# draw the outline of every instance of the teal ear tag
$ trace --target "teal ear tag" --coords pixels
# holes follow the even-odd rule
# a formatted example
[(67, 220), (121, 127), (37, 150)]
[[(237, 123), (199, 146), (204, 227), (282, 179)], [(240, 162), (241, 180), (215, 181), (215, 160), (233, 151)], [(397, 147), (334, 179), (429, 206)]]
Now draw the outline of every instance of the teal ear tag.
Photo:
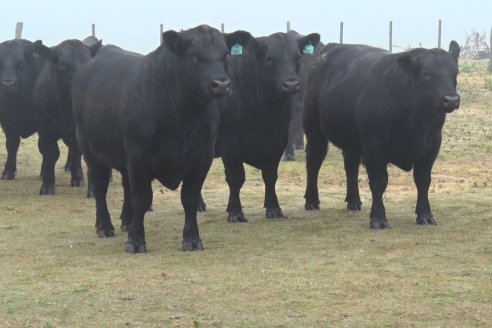
[(33, 53), (33, 58), (38, 58), (39, 56), (39, 54), (35, 53)]
[(314, 52), (314, 47), (310, 42), (309, 44), (305, 46), (303, 50), (303, 54), (307, 54), (312, 55)]
[(233, 45), (231, 49), (231, 55), (242, 55), (243, 53), (243, 46), (239, 44), (237, 44), (237, 43)]

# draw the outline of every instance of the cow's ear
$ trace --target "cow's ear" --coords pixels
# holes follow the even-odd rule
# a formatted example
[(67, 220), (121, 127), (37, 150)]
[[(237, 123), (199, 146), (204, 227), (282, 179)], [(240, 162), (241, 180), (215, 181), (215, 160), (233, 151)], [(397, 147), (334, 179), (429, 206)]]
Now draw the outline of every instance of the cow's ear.
[(56, 47), (54, 48), (50, 48), (44, 45), (43, 45), (41, 40), (38, 40), (34, 42), (34, 53), (54, 63), (58, 63), (58, 53)]
[(239, 30), (232, 33), (224, 34), (223, 33), (224, 37), (228, 50), (229, 49), (230, 53), (234, 55), (240, 55), (242, 54), (242, 50), (250, 41), (253, 37), (250, 33), (246, 31)]
[(163, 41), (166, 47), (170, 49), (173, 52), (178, 55), (183, 55), (187, 50), (189, 48), (190, 42), (182, 38), (179, 33), (173, 30), (168, 30), (170, 31), (167, 31), (162, 34), (163, 38)]
[(312, 33), (308, 35), (301, 38), (297, 40), (300, 51), (303, 54), (312, 54), (314, 53), (314, 49), (319, 42), (320, 40), (320, 35), (317, 33)]
[(102, 47), (102, 40), (99, 40), (98, 42), (89, 47), (89, 52), (90, 50), (91, 57), (94, 57), (99, 49)]
[(418, 69), (417, 64), (413, 57), (411, 55), (407, 54), (402, 54), (398, 59), (398, 64), (402, 70), (406, 73), (410, 75), (412, 75), (416, 73)]
[(455, 40), (451, 41), (449, 47), (449, 51), (448, 51), (456, 62), (457, 64), (460, 53), (460, 48), (459, 44), (455, 41), (453, 41)]

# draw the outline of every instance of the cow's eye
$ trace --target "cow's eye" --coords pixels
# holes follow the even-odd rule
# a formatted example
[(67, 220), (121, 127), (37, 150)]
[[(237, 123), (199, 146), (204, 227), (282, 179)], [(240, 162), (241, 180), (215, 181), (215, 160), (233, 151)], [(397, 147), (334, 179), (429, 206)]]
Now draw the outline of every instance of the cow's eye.
[(269, 65), (270, 65), (274, 63), (274, 58), (270, 56), (267, 56), (265, 60), (265, 62)]
[(433, 75), (427, 72), (423, 72), (422, 74), (422, 78), (424, 81), (428, 81), (432, 79), (433, 77)]
[(196, 64), (199, 63), (199, 58), (197, 56), (193, 55), (191, 58), (192, 62)]

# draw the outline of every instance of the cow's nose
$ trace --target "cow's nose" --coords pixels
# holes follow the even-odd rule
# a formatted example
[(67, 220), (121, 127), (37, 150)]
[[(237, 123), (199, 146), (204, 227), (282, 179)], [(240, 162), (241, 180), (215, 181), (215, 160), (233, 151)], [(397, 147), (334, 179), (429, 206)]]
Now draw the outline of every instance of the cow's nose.
[(212, 91), (215, 95), (226, 95), (229, 93), (231, 81), (229, 80), (214, 80), (210, 82), (210, 87)]
[(444, 96), (442, 100), (442, 102), (443, 106), (446, 111), (446, 112), (450, 112), (460, 107), (460, 96), (456, 95), (451, 95), (453, 96)]
[(16, 81), (14, 80), (2, 80), (2, 83), (4, 86), (9, 88), (14, 86), (16, 83)]
[(294, 79), (286, 81), (285, 80), (282, 84), (282, 90), (287, 93), (289, 93), (289, 94), (298, 92), (300, 89), (300, 84), (298, 80)]

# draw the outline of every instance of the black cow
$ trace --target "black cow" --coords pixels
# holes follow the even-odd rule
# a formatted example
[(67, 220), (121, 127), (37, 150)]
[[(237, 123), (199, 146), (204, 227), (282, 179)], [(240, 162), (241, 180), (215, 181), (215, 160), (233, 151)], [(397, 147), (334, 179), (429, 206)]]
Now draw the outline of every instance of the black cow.
[(55, 165), (60, 153), (57, 142), (60, 138), (69, 148), (69, 155), (72, 186), (83, 186), (83, 178), (81, 166), (81, 154), (75, 139), (74, 124), (72, 110), (72, 80), (77, 71), (86, 64), (101, 46), (101, 41), (89, 47), (78, 40), (67, 40), (54, 47), (50, 48), (43, 45), (41, 41), (36, 41), (34, 45), (37, 53), (48, 60), (38, 77), (33, 93), (33, 102), (40, 120), (39, 127), (39, 136), (38, 147), (43, 157), (41, 172), (43, 181), (40, 191), (40, 195), (55, 195)]
[(300, 87), (298, 72), (303, 50), (308, 46), (316, 46), (320, 38), (319, 34), (315, 33), (299, 38), (283, 33), (278, 33), (265, 37), (254, 38), (244, 49), (244, 56), (231, 56), (229, 62), (229, 70), (233, 83), (233, 94), (218, 101), (221, 118), (216, 146), (218, 155), (222, 157), (227, 181), (230, 191), (227, 209), (229, 222), (246, 222), (247, 220), (242, 210), (240, 198), (240, 190), (245, 180), (244, 162), (261, 170), (265, 188), (265, 198), (266, 218), (283, 218), (284, 216), (279, 205), (275, 189), (278, 165), (287, 142), (289, 122), (291, 113), (290, 108), (286, 106), (289, 96), (298, 92)]
[(163, 34), (164, 43), (153, 52), (145, 56), (126, 51), (114, 46), (104, 46), (96, 56), (75, 78), (73, 96), (77, 138), (94, 181), (94, 189), (96, 201), (96, 226), (99, 237), (114, 237), (114, 230), (106, 204), (106, 197), (111, 167), (121, 171), (124, 191), (124, 201), (121, 216), (123, 232), (128, 230), (128, 240), (124, 246), (128, 253), (146, 253), (146, 247), (143, 218), (152, 201), (151, 181), (156, 178), (166, 187), (175, 190), (182, 181), (181, 199), (185, 214), (182, 248), (186, 251), (201, 250), (203, 246), (199, 234), (196, 216), (202, 185), (212, 162), (219, 115), (213, 99), (228, 94), (231, 83), (225, 69), (225, 61), (231, 46), (246, 44), (251, 36), (248, 32), (240, 31), (223, 35), (214, 28), (204, 25), (189, 30), (178, 32), (168, 31)]
[[(300, 61), (299, 77), (300, 83), (300, 92), (290, 97), (287, 104), (291, 109), (291, 116), (289, 126), (289, 135), (286, 147), (282, 156), (283, 161), (295, 161), (295, 149), (304, 149), (304, 134), (302, 128), (301, 115), (303, 104), (303, 99), (308, 72), (308, 68), (317, 56), (319, 56), (320, 52), (324, 45), (321, 41), (316, 46), (310, 47), (303, 50), (303, 55)], [(287, 33), (297, 38), (304, 37), (292, 29)]]
[(13, 40), (0, 43), (0, 124), (6, 136), (7, 160), (1, 176), (2, 180), (11, 180), (15, 178), (17, 168), (16, 161), (16, 157), (20, 142), (20, 138), (26, 138), (37, 132), (38, 121), (37, 116), (32, 106), (32, 94), (34, 86), (45, 60), (35, 53), (33, 43), (26, 40)]
[(431, 181), (431, 171), (441, 145), (442, 129), (446, 115), (459, 107), (460, 99), (456, 91), (458, 68), (457, 64), (460, 48), (454, 40), (450, 45), (449, 53), (440, 49), (417, 49), (397, 54), (391, 54), (384, 50), (363, 45), (347, 45), (329, 44), (322, 51), (322, 55), (315, 63), (308, 78), (303, 115), (303, 125), (307, 139), (306, 151), (307, 185), (305, 196), (307, 210), (319, 209), (319, 202), (317, 181), (320, 167), (327, 152), (327, 140), (342, 149), (347, 181), (346, 203), (349, 210), (358, 211), (361, 207), (358, 185), (358, 172), (361, 161), (366, 165), (372, 197), (372, 205), (370, 215), (370, 228), (375, 229), (389, 228), (382, 198), (388, 182), (387, 165), (391, 163), (406, 171), (412, 170), (418, 193), (416, 208), (416, 222), (423, 225), (436, 223), (429, 204), (428, 191)]

